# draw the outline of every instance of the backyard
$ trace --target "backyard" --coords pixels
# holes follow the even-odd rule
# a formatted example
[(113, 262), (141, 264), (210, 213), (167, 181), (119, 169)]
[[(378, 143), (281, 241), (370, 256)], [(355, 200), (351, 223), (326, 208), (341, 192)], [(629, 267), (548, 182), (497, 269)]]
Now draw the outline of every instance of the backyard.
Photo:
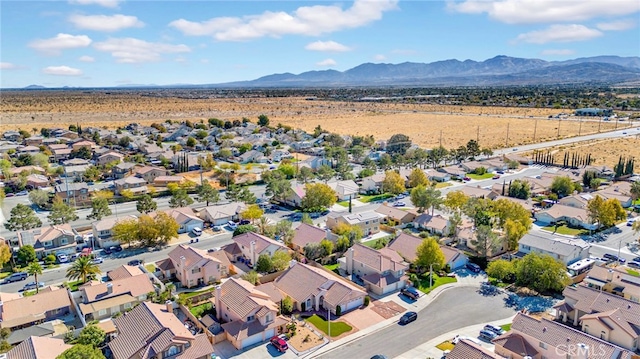
[(208, 301), (201, 304), (193, 306), (189, 308), (190, 312), (197, 318), (201, 318), (206, 314), (215, 314), (215, 311), (213, 310), (213, 306), (211, 302)]
[(334, 321), (330, 323), (330, 335), (329, 334), (329, 323), (323, 318), (315, 314), (305, 320), (313, 325), (319, 330), (326, 334), (332, 337), (337, 337), (343, 334), (352, 330), (352, 328), (348, 323), (338, 321)]

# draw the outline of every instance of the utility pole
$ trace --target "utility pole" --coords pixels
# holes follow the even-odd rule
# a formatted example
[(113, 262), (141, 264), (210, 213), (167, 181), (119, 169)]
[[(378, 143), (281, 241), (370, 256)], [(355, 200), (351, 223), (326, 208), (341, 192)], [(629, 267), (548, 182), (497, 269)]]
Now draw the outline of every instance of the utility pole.
[(582, 135), (581, 134), (581, 130), (582, 122), (579, 118), (579, 131), (578, 136)]
[(505, 147), (508, 147), (509, 131), (509, 123), (507, 123), (506, 139), (505, 143)]
[(601, 124), (602, 120), (602, 119), (601, 117), (598, 123), (598, 133), (600, 133)]
[(533, 141), (535, 142), (536, 138), (537, 126), (538, 119), (536, 118), (534, 125)]
[(559, 139), (560, 135), (560, 130), (561, 120), (559, 117), (558, 124), (558, 131), (557, 136)]
[(479, 144), (479, 139), (480, 125), (479, 127), (478, 125), (477, 130), (476, 142)]
[(440, 137), (439, 144), (441, 148), (442, 146), (442, 130), (440, 130)]
[(432, 266), (434, 265), (430, 264), (430, 287), (429, 285), (430, 289), (433, 285), (433, 273)]
[(331, 309), (327, 308), (327, 314), (328, 330), (328, 334), (329, 340), (331, 340), (330, 337), (331, 339), (330, 330), (330, 321), (331, 323), (330, 316), (330, 310)]

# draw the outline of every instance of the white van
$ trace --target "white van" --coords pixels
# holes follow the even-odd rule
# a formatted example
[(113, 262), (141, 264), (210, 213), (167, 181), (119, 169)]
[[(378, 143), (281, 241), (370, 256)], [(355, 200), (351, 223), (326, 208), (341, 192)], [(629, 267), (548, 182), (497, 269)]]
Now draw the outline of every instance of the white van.
[(198, 227), (196, 227), (192, 229), (192, 233), (197, 236), (203, 235), (202, 234), (202, 229)]

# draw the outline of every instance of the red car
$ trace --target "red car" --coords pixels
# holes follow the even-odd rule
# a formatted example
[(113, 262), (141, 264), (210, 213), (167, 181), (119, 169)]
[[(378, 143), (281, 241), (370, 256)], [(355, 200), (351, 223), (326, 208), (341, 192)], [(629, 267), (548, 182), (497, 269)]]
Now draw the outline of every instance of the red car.
[(270, 339), (270, 343), (279, 351), (281, 352), (285, 352), (288, 348), (288, 345), (285, 340), (277, 336), (275, 336)]

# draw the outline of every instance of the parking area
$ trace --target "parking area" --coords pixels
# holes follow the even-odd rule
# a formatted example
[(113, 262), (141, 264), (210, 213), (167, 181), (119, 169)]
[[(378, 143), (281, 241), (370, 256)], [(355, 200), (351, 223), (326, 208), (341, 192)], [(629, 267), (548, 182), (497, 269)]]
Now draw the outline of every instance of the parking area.
[(276, 358), (288, 359), (297, 358), (297, 357), (290, 349), (283, 353), (280, 352), (272, 345), (268, 341), (240, 350), (236, 349), (228, 340), (214, 345), (214, 354), (223, 359), (233, 358), (236, 359), (253, 359)]

